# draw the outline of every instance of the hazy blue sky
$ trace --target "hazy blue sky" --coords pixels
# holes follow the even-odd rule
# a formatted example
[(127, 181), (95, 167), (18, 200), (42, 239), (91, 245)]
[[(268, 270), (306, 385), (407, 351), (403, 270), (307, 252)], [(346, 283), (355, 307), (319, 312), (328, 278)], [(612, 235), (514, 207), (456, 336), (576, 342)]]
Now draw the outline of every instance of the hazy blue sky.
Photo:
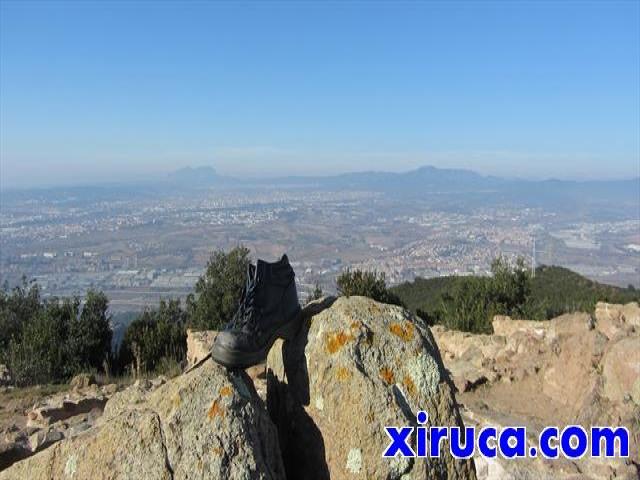
[(471, 168), (480, 172), (510, 176), (593, 178), (638, 176), (640, 157), (640, 2), (581, 2), (313, 3), (98, 2), (2, 2), (0, 14), (0, 143), (2, 187), (109, 180), (160, 174), (180, 166), (209, 164), (228, 174), (326, 173), (370, 169), (403, 170), (422, 165)]

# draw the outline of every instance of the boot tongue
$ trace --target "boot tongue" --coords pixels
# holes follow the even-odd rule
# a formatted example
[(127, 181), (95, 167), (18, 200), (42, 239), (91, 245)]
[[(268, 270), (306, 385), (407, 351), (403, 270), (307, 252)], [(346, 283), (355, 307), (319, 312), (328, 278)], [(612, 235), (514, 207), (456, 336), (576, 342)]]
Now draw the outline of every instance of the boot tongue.
[(269, 264), (266, 262), (258, 258), (257, 263), (255, 268), (256, 270), (256, 277), (261, 279), (262, 281), (267, 280), (267, 277), (269, 269)]

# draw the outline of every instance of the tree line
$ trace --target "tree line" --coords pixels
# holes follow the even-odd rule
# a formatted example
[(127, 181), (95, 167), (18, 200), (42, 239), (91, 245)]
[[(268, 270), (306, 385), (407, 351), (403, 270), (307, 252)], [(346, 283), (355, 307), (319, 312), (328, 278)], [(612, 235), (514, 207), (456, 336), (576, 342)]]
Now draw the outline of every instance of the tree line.
[[(0, 362), (8, 366), (15, 384), (21, 386), (33, 384), (65, 381), (79, 372), (105, 372), (111, 374), (140, 374), (181, 368), (186, 356), (186, 332), (188, 328), (199, 330), (217, 330), (232, 318), (240, 298), (250, 257), (248, 248), (240, 246), (227, 252), (217, 251), (211, 255), (204, 273), (198, 280), (192, 293), (183, 302), (178, 299), (162, 299), (156, 308), (146, 309), (129, 324), (117, 350), (112, 352), (112, 332), (107, 297), (101, 292), (89, 290), (82, 302), (79, 297), (65, 298), (43, 298), (37, 284), (25, 282), (12, 289), (0, 288)], [(383, 272), (347, 269), (336, 278), (338, 295), (363, 295), (382, 302), (404, 306), (413, 310), (429, 324), (442, 324), (450, 328), (473, 332), (491, 332), (492, 315), (502, 314), (520, 318), (543, 319), (578, 309), (591, 311), (596, 300), (623, 301), (637, 300), (640, 292), (617, 289), (610, 287), (595, 288), (578, 275), (555, 267), (539, 271), (548, 277), (541, 283), (532, 277), (520, 258), (513, 266), (501, 257), (492, 263), (492, 275), (487, 277), (449, 277), (445, 279), (418, 279), (389, 289)], [(323, 297), (322, 289), (317, 284), (307, 301)]]
[(65, 381), (80, 372), (105, 372), (116, 375), (127, 373), (139, 374), (166, 369), (170, 365), (180, 365), (186, 357), (186, 329), (191, 328), (198, 330), (218, 329), (232, 317), (244, 284), (246, 268), (249, 262), (249, 250), (244, 247), (237, 247), (228, 252), (218, 251), (212, 254), (204, 274), (198, 281), (193, 292), (182, 302), (178, 299), (162, 299), (156, 308), (146, 309), (128, 325), (118, 349), (113, 351), (108, 299), (104, 293), (93, 290), (87, 292), (83, 302), (79, 297), (63, 298), (44, 298), (37, 283), (25, 281), (11, 290), (5, 285), (0, 291), (0, 363), (7, 365), (16, 386)]
[(593, 313), (598, 301), (623, 304), (640, 300), (640, 291), (631, 286), (622, 288), (595, 282), (565, 268), (556, 266), (539, 266), (533, 276), (521, 258), (513, 266), (503, 258), (498, 258), (492, 263), (492, 276), (452, 276), (426, 279), (421, 278), (390, 288), (404, 304), (430, 324), (442, 324), (453, 329), (479, 333), (492, 333), (491, 320), (495, 314), (508, 315), (518, 319), (547, 320), (568, 313), (578, 311)]

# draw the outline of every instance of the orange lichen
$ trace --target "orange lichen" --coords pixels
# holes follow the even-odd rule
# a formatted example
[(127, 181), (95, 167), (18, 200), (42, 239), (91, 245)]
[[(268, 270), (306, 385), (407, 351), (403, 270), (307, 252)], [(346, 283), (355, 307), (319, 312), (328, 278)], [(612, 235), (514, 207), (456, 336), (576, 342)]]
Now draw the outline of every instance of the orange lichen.
[(407, 390), (407, 391), (412, 397), (416, 397), (417, 391), (415, 385), (413, 381), (409, 376), (405, 376), (403, 379), (403, 384)]
[(350, 371), (345, 367), (339, 367), (336, 372), (336, 376), (338, 380), (343, 381), (348, 380), (351, 376), (352, 375)]
[(224, 418), (224, 410), (219, 404), (218, 400), (214, 400), (208, 412), (208, 418), (211, 420), (218, 416), (222, 418), (223, 416)]
[(349, 333), (343, 332), (335, 332), (327, 335), (326, 344), (326, 349), (328, 353), (332, 354), (336, 352), (342, 348), (347, 342), (353, 340), (354, 337)]
[(232, 390), (230, 386), (225, 386), (221, 388), (219, 393), (221, 397), (227, 396), (231, 396), (232, 394)]
[(413, 339), (414, 333), (414, 325), (409, 322), (405, 322), (401, 323), (392, 323), (389, 328), (392, 333), (404, 341), (407, 342)]
[(388, 384), (393, 384), (395, 380), (394, 373), (387, 367), (382, 367), (380, 371), (380, 377)]
[(221, 456), (224, 452), (224, 450), (220, 447), (218, 446), (214, 446), (212, 449), (212, 453), (218, 456)]

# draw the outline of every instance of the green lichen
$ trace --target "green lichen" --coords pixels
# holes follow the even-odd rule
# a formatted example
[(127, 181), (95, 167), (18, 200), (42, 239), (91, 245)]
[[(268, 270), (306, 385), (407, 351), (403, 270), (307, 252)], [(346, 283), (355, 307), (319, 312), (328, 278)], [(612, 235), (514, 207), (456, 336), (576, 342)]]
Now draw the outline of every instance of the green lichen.
[(75, 455), (70, 455), (67, 460), (65, 464), (65, 467), (64, 472), (66, 476), (73, 478), (76, 472), (77, 466), (77, 460)]
[(362, 467), (362, 453), (360, 449), (356, 448), (352, 448), (349, 452), (347, 458), (346, 469), (352, 473), (356, 474), (360, 472)]
[(405, 370), (412, 381), (418, 393), (429, 394), (433, 394), (437, 393), (439, 384), (441, 380), (437, 362), (430, 356), (421, 351), (418, 355), (407, 360), (405, 364)]

